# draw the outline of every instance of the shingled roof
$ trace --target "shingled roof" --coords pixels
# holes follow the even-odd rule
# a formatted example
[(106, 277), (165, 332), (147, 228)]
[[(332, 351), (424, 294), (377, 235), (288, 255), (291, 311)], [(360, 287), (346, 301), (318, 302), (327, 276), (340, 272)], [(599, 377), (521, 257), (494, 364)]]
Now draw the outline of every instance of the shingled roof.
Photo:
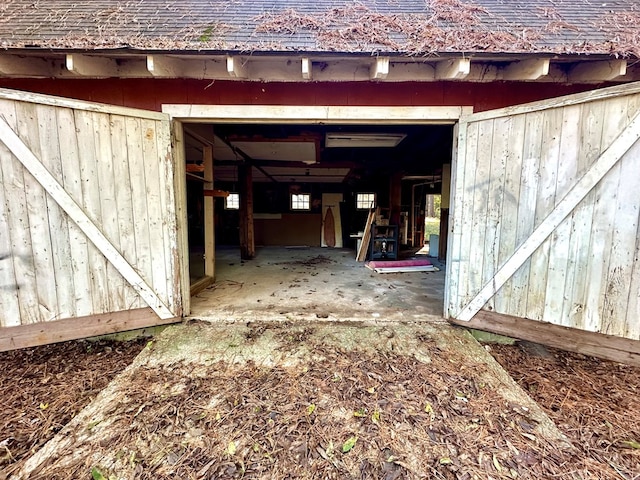
[(619, 57), (640, 57), (640, 7), (637, 0), (520, 0), (423, 0), (363, 0), (359, 1), (331, 0), (300, 1), (290, 0), (128, 0), (122, 1), (86, 0), (5, 0), (0, 7), (0, 45), (6, 49), (74, 49), (85, 50), (130, 49), (139, 51), (230, 52), (324, 52), (426, 56), (458, 52), (468, 54), (552, 53), (559, 54), (601, 54)]

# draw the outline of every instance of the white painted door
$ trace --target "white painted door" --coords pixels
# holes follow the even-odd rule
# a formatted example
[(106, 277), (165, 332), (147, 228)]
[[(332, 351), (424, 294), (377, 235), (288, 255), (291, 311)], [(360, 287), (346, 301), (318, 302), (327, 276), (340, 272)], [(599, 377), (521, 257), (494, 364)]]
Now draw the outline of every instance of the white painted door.
[(342, 231), (340, 209), (340, 205), (344, 196), (340, 193), (322, 193), (322, 219), (321, 242), (321, 247), (343, 248)]
[(149, 307), (163, 320), (181, 316), (182, 306), (177, 238), (174, 170), (171, 151), (170, 122), (166, 114), (103, 105), (0, 89), (0, 328), (84, 317)]
[(450, 229), (447, 314), (459, 320), (469, 320), (481, 309), (517, 317), (526, 318), (634, 339), (640, 339), (640, 244), (638, 232), (640, 215), (640, 84), (636, 83), (536, 103), (470, 115), (460, 121)]

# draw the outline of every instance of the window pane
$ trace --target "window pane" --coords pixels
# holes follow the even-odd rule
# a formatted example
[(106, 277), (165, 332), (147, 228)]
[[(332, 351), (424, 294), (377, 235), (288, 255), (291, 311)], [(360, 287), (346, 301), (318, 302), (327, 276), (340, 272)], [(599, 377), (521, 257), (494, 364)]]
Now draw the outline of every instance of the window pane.
[(310, 194), (291, 194), (291, 210), (310, 210)]
[(225, 208), (228, 209), (239, 209), (239, 194), (237, 193), (230, 193), (225, 199)]
[(369, 209), (375, 207), (375, 193), (356, 193), (356, 209)]

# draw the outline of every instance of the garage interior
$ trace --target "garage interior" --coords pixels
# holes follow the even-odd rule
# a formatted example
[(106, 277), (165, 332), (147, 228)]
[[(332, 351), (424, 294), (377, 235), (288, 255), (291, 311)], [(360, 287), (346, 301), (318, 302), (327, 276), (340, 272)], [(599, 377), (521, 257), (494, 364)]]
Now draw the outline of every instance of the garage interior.
[[(286, 317), (349, 318), (363, 314), (388, 316), (406, 311), (442, 315), (444, 291), (444, 270), (453, 134), (453, 124), (400, 125), (242, 124), (184, 123), (190, 267), (192, 289), (191, 316), (219, 318), (223, 311), (237, 316), (243, 312), (251, 314), (258, 310)], [(440, 271), (381, 274), (374, 273), (355, 258), (367, 221), (371, 205), (376, 208), (375, 222), (385, 239), (368, 252), (366, 260), (397, 260), (427, 257)], [(207, 213), (206, 197), (213, 197), (213, 240), (215, 247), (215, 281), (205, 274)], [(254, 246), (248, 254), (242, 243), (248, 224), (252, 225)], [(242, 208), (249, 188), (250, 184), (249, 214)], [(212, 174), (207, 172), (207, 151), (211, 158)]]

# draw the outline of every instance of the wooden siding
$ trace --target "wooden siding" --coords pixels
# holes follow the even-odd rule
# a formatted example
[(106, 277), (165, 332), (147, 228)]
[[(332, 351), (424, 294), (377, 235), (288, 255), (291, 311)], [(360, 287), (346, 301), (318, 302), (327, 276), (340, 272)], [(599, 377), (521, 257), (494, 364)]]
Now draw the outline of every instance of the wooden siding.
[(4, 120), (0, 143), (0, 327), (9, 327), (117, 312), (150, 306), (165, 318), (181, 316), (173, 171), (169, 118), (162, 114), (0, 90), (0, 118)]
[[(640, 339), (640, 244), (638, 230), (640, 219), (640, 145), (638, 129), (640, 106), (640, 85), (631, 84), (528, 105), (472, 115), (461, 122), (455, 181), (449, 273), (450, 291), (446, 312), (454, 318), (461, 318), (476, 311), (467, 307), (474, 302), (488, 311), (632, 339)], [(523, 257), (521, 266), (507, 275), (505, 264), (520, 265), (513, 258), (522, 253), (519, 249), (559, 206), (571, 209), (567, 215), (560, 215), (552, 234), (542, 236), (532, 255)], [(578, 188), (585, 185), (607, 155), (611, 158), (603, 176), (574, 207), (567, 207), (568, 197), (575, 197)]]
[(387, 83), (383, 82), (254, 82), (184, 79), (123, 79), (119, 78), (97, 79), (79, 78), (59, 79), (0, 78), (0, 86), (20, 90), (36, 92), (83, 100), (161, 111), (163, 104), (242, 105), (393, 106), (472, 106), (476, 112), (580, 92), (593, 89), (593, 85), (528, 82), (495, 82), (479, 83), (459, 81)]

